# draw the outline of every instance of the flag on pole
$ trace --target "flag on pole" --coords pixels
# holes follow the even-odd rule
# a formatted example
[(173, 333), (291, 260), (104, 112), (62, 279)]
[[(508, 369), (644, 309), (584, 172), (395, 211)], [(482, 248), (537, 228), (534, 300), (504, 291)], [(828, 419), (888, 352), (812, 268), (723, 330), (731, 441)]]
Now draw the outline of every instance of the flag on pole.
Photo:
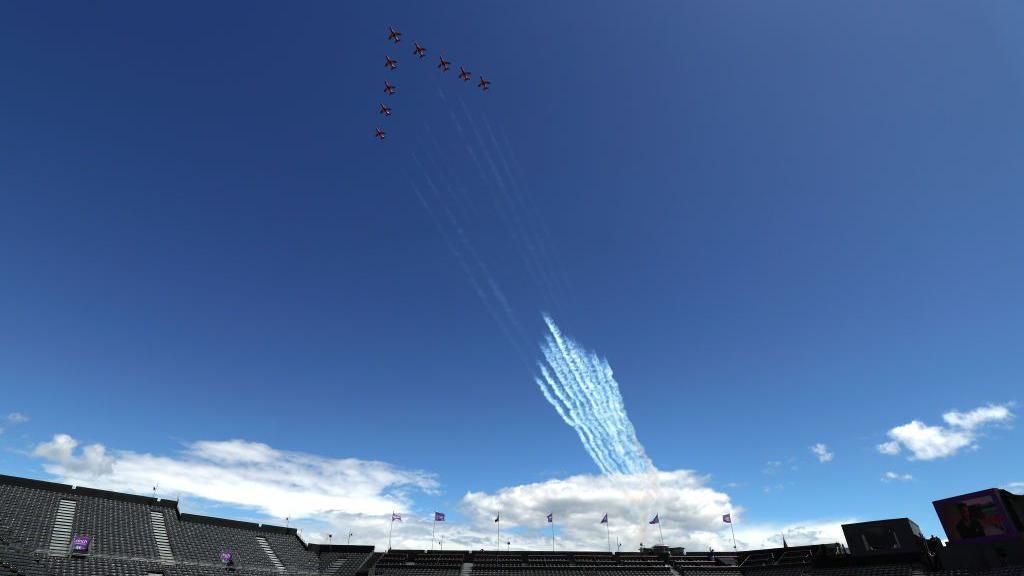
[(602, 524), (607, 524), (608, 522), (608, 514), (606, 513), (600, 522)]
[(500, 514), (495, 516), (494, 522), (497, 523), (500, 521)]
[(650, 524), (660, 524), (659, 516), (657, 513), (654, 518), (648, 523)]
[(441, 522), (445, 521), (445, 514), (441, 512), (435, 512), (434, 515), (434, 521), (437, 522)]
[(392, 522), (397, 521), (401, 522), (402, 518), (400, 513), (394, 513), (393, 511), (392, 518)]
[(549, 513), (547, 516), (547, 521), (548, 523), (552, 523), (553, 521), (553, 513)]
[(731, 513), (722, 516), (722, 521), (725, 523), (732, 523), (731, 517)]

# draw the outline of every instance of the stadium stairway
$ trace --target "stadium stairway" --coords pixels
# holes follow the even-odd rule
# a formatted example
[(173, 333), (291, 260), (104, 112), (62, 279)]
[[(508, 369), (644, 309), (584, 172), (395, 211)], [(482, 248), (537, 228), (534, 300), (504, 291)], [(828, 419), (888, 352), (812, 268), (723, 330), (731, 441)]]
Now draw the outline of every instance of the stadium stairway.
[(256, 540), (258, 544), (266, 554), (275, 568), (279, 573), (283, 573), (286, 571), (285, 567), (269, 544), (266, 538), (260, 535)]
[(69, 554), (70, 550), (70, 541), (77, 503), (73, 500), (62, 499), (59, 503), (54, 522), (49, 543), (49, 553), (54, 556), (61, 556)]
[(150, 513), (152, 530), (157, 549), (161, 562), (168, 565), (174, 564), (174, 558), (170, 546), (163, 514), (162, 511), (151, 510)]

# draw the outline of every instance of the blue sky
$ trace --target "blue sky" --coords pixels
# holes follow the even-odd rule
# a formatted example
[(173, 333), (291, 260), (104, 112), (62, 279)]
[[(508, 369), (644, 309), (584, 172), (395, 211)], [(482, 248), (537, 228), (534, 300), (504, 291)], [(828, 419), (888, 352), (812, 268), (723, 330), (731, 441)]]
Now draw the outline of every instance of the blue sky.
[[(618, 526), (630, 549), (645, 536), (640, 520), (661, 510), (667, 535), (692, 545), (722, 544), (720, 513), (736, 509), (738, 535), (757, 546), (786, 529), (791, 541), (835, 538), (839, 520), (910, 516), (928, 533), (940, 531), (929, 502), (953, 494), (1024, 481), (1024, 471), (1006, 458), (1018, 445), (1024, 270), (1020, 263), (1024, 134), (1022, 9), (1013, 3), (889, 2), (648, 2), (635, 5), (483, 2), (283, 5), (247, 3), (3, 5), (0, 9), (0, 150), (0, 385), (8, 421), (0, 438), (2, 472), (146, 492), (145, 464), (222, 466), (252, 482), (251, 497), (303, 500), (302, 475), (334, 498), (302, 506), (307, 535), (357, 526), (363, 542), (381, 543), (384, 509), (396, 505), (417, 519), (444, 508), (454, 540), (471, 547), (492, 537), (488, 516), (501, 507), (520, 545), (543, 544), (542, 507), (558, 508), (566, 542), (600, 548), (604, 535), (586, 521), (638, 491), (651, 497)], [(583, 348), (608, 360), (645, 457), (665, 475), (660, 488), (609, 481), (537, 386), (545, 313)], [(246, 506), (170, 475), (162, 481), (190, 507), (235, 517), (272, 518), (285, 514), (263, 501)], [(434, 68), (439, 49), (447, 59), (493, 81), (487, 94)], [(376, 482), (329, 485), (337, 470)], [(410, 545), (422, 540), (424, 525), (403, 524)], [(398, 47), (385, 39), (389, 24), (405, 33)], [(411, 55), (413, 40), (429, 49), (423, 62)], [(376, 115), (382, 100), (395, 109), (390, 119)], [(383, 68), (385, 54), (399, 59), (398, 71)], [(371, 137), (377, 124), (389, 132), (383, 143)], [(392, 98), (382, 92), (385, 78), (398, 87)]]

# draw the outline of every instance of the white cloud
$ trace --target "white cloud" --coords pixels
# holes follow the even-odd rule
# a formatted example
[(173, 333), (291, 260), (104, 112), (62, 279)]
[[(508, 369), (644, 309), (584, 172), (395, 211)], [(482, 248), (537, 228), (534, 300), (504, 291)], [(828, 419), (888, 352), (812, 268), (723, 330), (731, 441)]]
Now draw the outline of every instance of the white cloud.
[(504, 526), (520, 528), (527, 534), (534, 534), (542, 543), (547, 527), (545, 516), (550, 512), (554, 514), (566, 546), (594, 547), (605, 542), (605, 529), (599, 522), (604, 513), (608, 513), (611, 528), (632, 549), (642, 541), (652, 543), (657, 536), (657, 527), (646, 523), (657, 513), (667, 540), (679, 541), (688, 538), (693, 531), (713, 531), (728, 528), (721, 522), (721, 515), (730, 512), (732, 506), (728, 495), (708, 487), (705, 479), (687, 470), (674, 471), (658, 471), (634, 475), (581, 475), (500, 489), (493, 493), (469, 492), (463, 498), (459, 508), (472, 521), (487, 525), (500, 510)]
[(834, 457), (834, 453), (828, 450), (827, 444), (821, 443), (817, 443), (809, 449), (813, 452), (820, 462), (824, 463), (832, 461)]
[(1019, 481), (1017, 482), (1011, 482), (1004, 486), (1004, 489), (1014, 493), (1024, 495), (1024, 481)]
[(22, 413), (15, 411), (7, 414), (0, 422), (0, 434), (3, 434), (9, 427), (23, 423), (30, 419)]
[(114, 460), (106, 454), (105, 448), (99, 444), (92, 444), (83, 448), (80, 455), (74, 454), (80, 442), (66, 434), (56, 434), (50, 442), (40, 443), (32, 453), (36, 456), (57, 463), (53, 466), (46, 466), (47, 471), (54, 473), (51, 468), (60, 468), (62, 476), (73, 476), (79, 478), (95, 479), (112, 473)]
[(891, 441), (883, 443), (877, 445), (878, 451), (883, 454), (892, 455), (900, 454), (901, 450), (899, 442), (895, 441)]
[(470, 492), (463, 497), (460, 507), (463, 514), (476, 524), (484, 538), (470, 546), (493, 548), (497, 540), (493, 520), (496, 513), (501, 512), (502, 530), (515, 530), (512, 547), (544, 549), (550, 546), (550, 534), (545, 516), (550, 512), (554, 513), (558, 531), (558, 546), (564, 549), (607, 549), (606, 532), (599, 519), (607, 512), (613, 548), (617, 537), (622, 541), (623, 550), (636, 550), (641, 541), (648, 545), (659, 542), (658, 526), (647, 524), (658, 513), (666, 543), (697, 549), (731, 549), (732, 543), (728, 525), (722, 522), (722, 514), (732, 512), (737, 541), (742, 548), (775, 545), (774, 539), (781, 541), (780, 532), (786, 532), (788, 543), (841, 542), (841, 522), (817, 522), (782, 526), (766, 524), (748, 524), (743, 520), (744, 508), (732, 504), (728, 495), (710, 488), (706, 478), (687, 470), (651, 472), (647, 474), (611, 476), (581, 475), (500, 489), (492, 493)]
[(940, 426), (929, 426), (915, 420), (907, 424), (896, 427), (890, 430), (888, 434), (896, 442), (909, 450), (912, 454), (911, 459), (920, 460), (930, 460), (955, 455), (959, 450), (972, 444), (974, 437), (970, 430), (944, 428)]
[(17, 424), (26, 422), (30, 419), (22, 413), (18, 412), (10, 412), (6, 417), (6, 421), (10, 424)]
[(913, 480), (913, 476), (909, 474), (900, 474), (890, 471), (888, 471), (883, 474), (882, 481), (885, 482), (891, 482), (896, 481), (905, 482)]
[(951, 426), (969, 430), (973, 429), (984, 424), (999, 422), (1004, 422), (1011, 419), (1013, 416), (1007, 405), (987, 405), (989, 406), (980, 407), (966, 413), (955, 411), (948, 412), (943, 415), (943, 420)]
[(183, 494), (208, 500), (256, 510), (274, 518), (312, 518), (340, 510), (350, 514), (383, 515), (408, 505), (408, 490), (435, 491), (438, 485), (434, 476), (425, 472), (404, 470), (383, 462), (352, 459), (334, 459), (303, 453), (278, 450), (264, 444), (239, 440), (197, 442), (186, 445), (182, 452), (173, 456), (162, 456), (126, 451), (108, 454), (104, 446), (97, 444), (86, 446), (77, 454), (79, 442), (66, 434), (57, 434), (52, 441), (37, 445), (34, 454), (45, 460), (44, 469), (68, 483), (87, 485), (124, 492), (147, 493), (154, 484), (167, 494)]
[(911, 460), (929, 460), (953, 456), (964, 448), (976, 448), (981, 428), (987, 425), (998, 423), (1006, 423), (1013, 419), (1014, 415), (1009, 409), (1010, 405), (994, 405), (990, 404), (967, 412), (953, 411), (945, 413), (942, 417), (948, 426), (937, 426), (927, 425), (917, 420), (892, 428), (887, 434), (891, 440), (876, 446), (877, 450), (881, 453), (889, 455), (899, 454), (904, 447), (909, 451)]

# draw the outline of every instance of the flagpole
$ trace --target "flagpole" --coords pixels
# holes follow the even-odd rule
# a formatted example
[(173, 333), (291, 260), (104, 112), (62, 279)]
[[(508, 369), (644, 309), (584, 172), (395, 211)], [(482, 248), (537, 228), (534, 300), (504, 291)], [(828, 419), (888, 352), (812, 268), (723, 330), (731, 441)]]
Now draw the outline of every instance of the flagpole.
[(389, 529), (388, 542), (388, 549), (390, 552), (391, 548), (391, 544), (393, 528), (394, 518), (394, 512), (392, 512), (391, 521)]
[(432, 552), (434, 550), (435, 540), (435, 535), (437, 516), (435, 511), (434, 518), (434, 520), (432, 526), (431, 549)]
[(551, 522), (551, 528), (552, 546), (552, 550), (554, 553), (555, 549), (555, 535), (554, 524), (555, 523)]
[(737, 550), (735, 536), (732, 519), (730, 513), (730, 521), (729, 523), (733, 541), (734, 545), (734, 552), (738, 551)]
[(658, 524), (659, 528), (659, 536), (661, 541), (661, 545), (664, 546), (664, 542), (660, 518)]
[(608, 550), (610, 554), (611, 552), (610, 539), (610, 531), (609, 522), (605, 522), (606, 526), (606, 532), (608, 544)]
[(500, 513), (496, 516), (496, 520), (495, 522), (497, 526), (497, 549), (500, 554)]

